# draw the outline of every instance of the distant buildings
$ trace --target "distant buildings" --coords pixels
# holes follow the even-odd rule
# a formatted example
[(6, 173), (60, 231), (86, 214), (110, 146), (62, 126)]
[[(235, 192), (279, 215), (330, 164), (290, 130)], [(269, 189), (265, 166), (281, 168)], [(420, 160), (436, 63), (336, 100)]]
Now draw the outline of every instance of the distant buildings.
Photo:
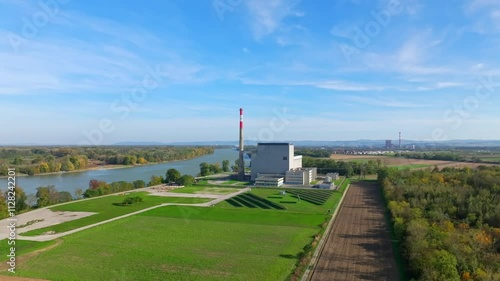
[(385, 143), (386, 149), (392, 149), (392, 140), (386, 140)]
[(256, 185), (263, 186), (280, 186), (284, 184), (297, 185), (309, 185), (317, 176), (317, 168), (302, 168), (302, 156), (294, 154), (294, 145), (289, 143), (258, 143), (257, 152), (252, 155), (252, 165), (251, 180), (255, 182)]

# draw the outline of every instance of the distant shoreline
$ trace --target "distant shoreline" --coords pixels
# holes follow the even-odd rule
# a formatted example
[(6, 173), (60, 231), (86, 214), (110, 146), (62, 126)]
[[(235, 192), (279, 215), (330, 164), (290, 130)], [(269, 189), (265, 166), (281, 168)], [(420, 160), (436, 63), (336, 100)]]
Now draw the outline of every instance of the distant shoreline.
[[(155, 165), (185, 161), (191, 160), (206, 156), (211, 154), (207, 154), (193, 158), (180, 160), (174, 160), (162, 162), (158, 162), (136, 165), (110, 165), (96, 166), (84, 169), (77, 170), (71, 171), (65, 171), (45, 173), (32, 175), (20, 174), (16, 174), (16, 177), (31, 177), (42, 176), (59, 175), (73, 173), (77, 173), (90, 171), (103, 170), (107, 170), (120, 169), (140, 167), (144, 166)], [(8, 176), (0, 176), (0, 179), (8, 178)]]

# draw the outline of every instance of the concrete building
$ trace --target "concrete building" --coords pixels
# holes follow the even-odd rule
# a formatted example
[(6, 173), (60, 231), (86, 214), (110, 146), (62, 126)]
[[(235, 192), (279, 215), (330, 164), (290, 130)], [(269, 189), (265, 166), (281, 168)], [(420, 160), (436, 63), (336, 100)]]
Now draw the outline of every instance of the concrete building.
[(284, 177), (281, 175), (277, 175), (271, 174), (273, 175), (265, 174), (258, 174), (258, 176), (255, 181), (255, 185), (258, 186), (275, 187), (279, 187), (283, 185), (284, 183)]
[(285, 182), (286, 184), (295, 185), (310, 185), (312, 181), (314, 181), (317, 177), (317, 168), (297, 168), (286, 172), (285, 177)]
[(392, 149), (392, 140), (386, 140), (385, 143), (386, 149)]
[(340, 177), (339, 173), (328, 173), (325, 178), (325, 181), (328, 182), (333, 182), (340, 179)]
[[(294, 154), (294, 145), (287, 143), (258, 143), (257, 152), (252, 155), (252, 166), (251, 180), (255, 181), (256, 185), (263, 186), (279, 186), (283, 183), (293, 185), (308, 185), (317, 178), (317, 168), (302, 168), (302, 156)], [(282, 183), (281, 180), (276, 180), (276, 177), (284, 178)]]
[(251, 165), (252, 169), (251, 176), (251, 180), (255, 181), (259, 174), (279, 174), (285, 176), (286, 172), (298, 168), (302, 168), (302, 156), (294, 156), (294, 145), (289, 143), (258, 143), (257, 152), (252, 155)]

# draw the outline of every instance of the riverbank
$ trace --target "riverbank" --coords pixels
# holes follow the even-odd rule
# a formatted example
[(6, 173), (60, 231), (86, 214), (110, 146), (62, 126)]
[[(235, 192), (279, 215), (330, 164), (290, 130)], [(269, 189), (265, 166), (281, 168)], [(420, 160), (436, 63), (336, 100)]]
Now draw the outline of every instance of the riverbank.
[[(95, 166), (90, 169), (53, 174), (45, 174), (30, 176), (21, 176), (16, 179), (16, 185), (22, 187), (27, 194), (35, 194), (39, 186), (55, 186), (58, 191), (67, 191), (73, 194), (77, 189), (81, 189), (85, 190), (88, 186), (90, 180), (94, 180), (103, 181), (108, 183), (121, 181), (132, 182), (138, 180), (142, 180), (147, 183), (151, 180), (151, 176), (164, 176), (168, 169), (176, 169), (183, 174), (188, 174), (194, 176), (200, 173), (200, 164), (204, 162), (209, 163), (220, 163), (224, 160), (228, 160), (233, 161), (238, 158), (238, 152), (227, 149), (218, 149), (212, 154), (206, 155), (188, 160), (183, 160), (171, 161), (159, 164), (151, 163), (134, 166), (118, 166), (114, 165), (102, 166)], [(0, 190), (4, 190), (8, 185), (7, 178), (0, 178)]]
[[(46, 176), (61, 175), (66, 174), (77, 173), (81, 173), (89, 171), (106, 170), (122, 169), (129, 168), (145, 167), (146, 166), (164, 164), (174, 163), (178, 162), (191, 160), (199, 158), (205, 156), (214, 154), (207, 154), (197, 157), (186, 159), (166, 161), (164, 162), (153, 162), (145, 164), (133, 165), (109, 165), (95, 166), (83, 169), (71, 171), (65, 171), (45, 173), (39, 174), (31, 175), (16, 173), (16, 177), (27, 177)], [(0, 176), (0, 179), (4, 179), (8, 178), (8, 176)]]

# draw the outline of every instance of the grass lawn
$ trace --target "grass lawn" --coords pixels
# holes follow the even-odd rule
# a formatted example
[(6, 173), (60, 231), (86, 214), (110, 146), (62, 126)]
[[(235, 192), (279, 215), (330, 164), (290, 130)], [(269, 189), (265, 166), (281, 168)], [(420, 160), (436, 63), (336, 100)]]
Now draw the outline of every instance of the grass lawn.
[[(269, 225), (256, 222), (263, 217), (254, 212), (253, 216), (239, 217), (239, 212), (245, 213), (249, 210), (226, 210), (219, 208), (204, 209), (196, 211), (182, 210), (187, 207), (165, 207), (65, 237), (63, 244), (40, 254), (18, 268), (17, 276), (40, 278), (65, 281), (80, 280), (284, 280), (293, 270), (296, 260), (296, 256), (319, 229), (312, 227)], [(296, 224), (295, 220), (290, 218), (286, 224)], [(187, 214), (193, 214), (188, 218), (178, 218), (179, 213), (182, 217)], [(215, 210), (214, 214), (205, 210)]]
[[(193, 198), (177, 198), (171, 197), (149, 196), (147, 192), (140, 192), (125, 196), (111, 196), (88, 200), (51, 208), (51, 210), (56, 211), (94, 212), (99, 213), (91, 216), (53, 226), (22, 233), (23, 236), (37, 236), (49, 231), (54, 231), (57, 233), (61, 233), (117, 217), (155, 206), (165, 203), (181, 203), (186, 204), (203, 203), (211, 201), (211, 199)], [(144, 201), (130, 206), (115, 206), (114, 203), (121, 203), (125, 198), (138, 196), (142, 197)]]
[(240, 181), (232, 180), (228, 180), (230, 181), (226, 181), (222, 184), (226, 185), (230, 185), (240, 183)]
[(226, 187), (217, 187), (205, 186), (201, 186), (195, 185), (197, 186), (192, 186), (176, 189), (170, 192), (177, 193), (198, 194), (207, 194), (220, 195), (224, 195), (236, 192), (240, 190), (241, 189)]
[[(140, 214), (64, 237), (62, 244), (39, 254), (17, 268), (17, 276), (23, 277), (42, 278), (56, 281), (99, 280), (240, 280), (285, 280), (294, 270), (298, 257), (305, 245), (311, 242), (314, 236), (322, 231), (321, 226), (329, 216), (328, 209), (334, 210), (338, 203), (342, 193), (330, 190), (331, 195), (323, 205), (319, 206), (306, 201), (292, 202), (298, 200), (290, 194), (282, 196), (279, 189), (252, 188), (251, 194), (286, 207), (284, 210), (239, 207), (223, 202), (211, 208), (205, 208), (186, 206), (167, 206), (148, 211)], [(311, 196), (323, 197), (326, 191), (307, 189)]]
[(9, 240), (5, 239), (4, 240), (0, 240), (0, 262), (4, 263), (3, 262), (8, 260), (7, 254), (11, 253), (10, 252), (10, 248), (15, 246), (16, 250), (16, 256), (18, 256), (38, 250), (49, 246), (54, 244), (55, 242), (56, 241), (41, 242), (37, 242), (20, 240), (16, 240), (16, 244), (12, 246), (8, 245), (8, 241)]

